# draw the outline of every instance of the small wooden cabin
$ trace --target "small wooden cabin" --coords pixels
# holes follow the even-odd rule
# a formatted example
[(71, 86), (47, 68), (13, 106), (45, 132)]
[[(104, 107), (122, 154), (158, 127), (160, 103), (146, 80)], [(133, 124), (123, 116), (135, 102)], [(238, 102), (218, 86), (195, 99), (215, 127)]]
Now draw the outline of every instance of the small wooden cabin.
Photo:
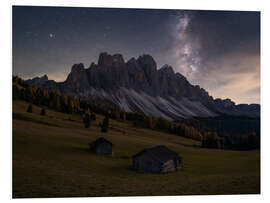
[(102, 137), (100, 138), (99, 138), (93, 142), (91, 143), (89, 143), (89, 147), (91, 152), (101, 155), (112, 155), (112, 148), (113, 144), (109, 141)]
[(143, 173), (166, 173), (175, 171), (181, 168), (182, 166), (182, 158), (175, 152), (162, 145), (159, 145), (152, 148), (148, 148), (143, 150), (132, 157), (133, 161), (133, 168), (137, 171)]

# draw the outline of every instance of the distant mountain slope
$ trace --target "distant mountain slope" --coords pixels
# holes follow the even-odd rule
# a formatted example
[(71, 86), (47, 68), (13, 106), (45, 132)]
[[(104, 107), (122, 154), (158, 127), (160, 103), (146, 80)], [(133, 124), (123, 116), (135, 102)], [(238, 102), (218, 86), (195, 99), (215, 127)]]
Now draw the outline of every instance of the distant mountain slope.
[(98, 99), (106, 100), (116, 105), (120, 108), (126, 111), (139, 111), (152, 116), (165, 118), (169, 120), (177, 120), (182, 118), (199, 117), (213, 117), (223, 114), (239, 116), (260, 117), (260, 105), (256, 104), (249, 105), (245, 104), (235, 105), (235, 103), (229, 99), (215, 99), (211, 96), (209, 96), (208, 92), (198, 86), (191, 85), (185, 77), (179, 73), (175, 73), (172, 67), (166, 64), (162, 68), (158, 69), (155, 60), (149, 55), (139, 56), (137, 59), (133, 58), (126, 62), (120, 54), (111, 55), (105, 52), (99, 55), (98, 64), (92, 63), (89, 68), (85, 69), (83, 64), (74, 64), (67, 78), (64, 82), (56, 82), (48, 79), (46, 75), (40, 78), (38, 77), (25, 81), (28, 83), (51, 90), (56, 90), (79, 98), (93, 100)]

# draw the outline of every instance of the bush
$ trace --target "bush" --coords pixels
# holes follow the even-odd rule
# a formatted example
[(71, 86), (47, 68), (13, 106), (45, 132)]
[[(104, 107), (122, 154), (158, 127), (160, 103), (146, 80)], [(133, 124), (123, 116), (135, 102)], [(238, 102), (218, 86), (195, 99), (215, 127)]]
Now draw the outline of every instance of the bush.
[(46, 115), (46, 111), (45, 108), (42, 108), (40, 114), (41, 115), (43, 116)]
[(29, 104), (28, 109), (27, 107), (27, 112), (30, 113), (32, 113), (32, 104)]

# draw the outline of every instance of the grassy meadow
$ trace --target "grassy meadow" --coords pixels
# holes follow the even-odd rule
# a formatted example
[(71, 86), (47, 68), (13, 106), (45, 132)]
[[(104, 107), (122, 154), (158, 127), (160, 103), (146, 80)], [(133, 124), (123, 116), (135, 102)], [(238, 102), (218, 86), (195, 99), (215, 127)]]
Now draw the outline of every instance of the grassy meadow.
[[(98, 125), (103, 119), (103, 115), (97, 115), (97, 121), (92, 122), (90, 129), (86, 129), (79, 114), (70, 115), (57, 112), (47, 109), (45, 117), (40, 115), (41, 108), (33, 105), (33, 113), (26, 113), (28, 103), (23, 101), (13, 101), (13, 135), (12, 139), (13, 149), (13, 198), (53, 197), (71, 197), (104, 196), (174, 195), (239, 194), (255, 194), (260, 193), (260, 150), (238, 151), (207, 149), (200, 148), (200, 142), (178, 136), (147, 129), (133, 127), (131, 123), (114, 121), (110, 119), (109, 133), (102, 133)], [(141, 174), (132, 170), (132, 155), (146, 147), (150, 147), (162, 144), (176, 151), (183, 159), (183, 168), (175, 173), (161, 174)], [(112, 156), (99, 156), (88, 152), (88, 143), (102, 136), (114, 143)]]

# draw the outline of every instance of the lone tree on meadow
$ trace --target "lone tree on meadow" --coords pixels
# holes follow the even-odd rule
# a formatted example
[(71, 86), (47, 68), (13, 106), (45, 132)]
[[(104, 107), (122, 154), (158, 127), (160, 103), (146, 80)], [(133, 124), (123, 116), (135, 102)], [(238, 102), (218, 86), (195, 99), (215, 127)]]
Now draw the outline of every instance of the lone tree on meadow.
[(85, 127), (85, 128), (89, 128), (91, 124), (90, 117), (88, 113), (86, 113), (83, 120)]
[(45, 116), (46, 115), (46, 111), (45, 108), (42, 108), (40, 114), (40, 115)]
[(109, 123), (109, 117), (110, 116), (106, 115), (101, 126), (101, 132), (107, 133), (106, 132), (108, 131)]
[(28, 109), (27, 107), (27, 112), (30, 113), (32, 113), (32, 104), (29, 104)]

